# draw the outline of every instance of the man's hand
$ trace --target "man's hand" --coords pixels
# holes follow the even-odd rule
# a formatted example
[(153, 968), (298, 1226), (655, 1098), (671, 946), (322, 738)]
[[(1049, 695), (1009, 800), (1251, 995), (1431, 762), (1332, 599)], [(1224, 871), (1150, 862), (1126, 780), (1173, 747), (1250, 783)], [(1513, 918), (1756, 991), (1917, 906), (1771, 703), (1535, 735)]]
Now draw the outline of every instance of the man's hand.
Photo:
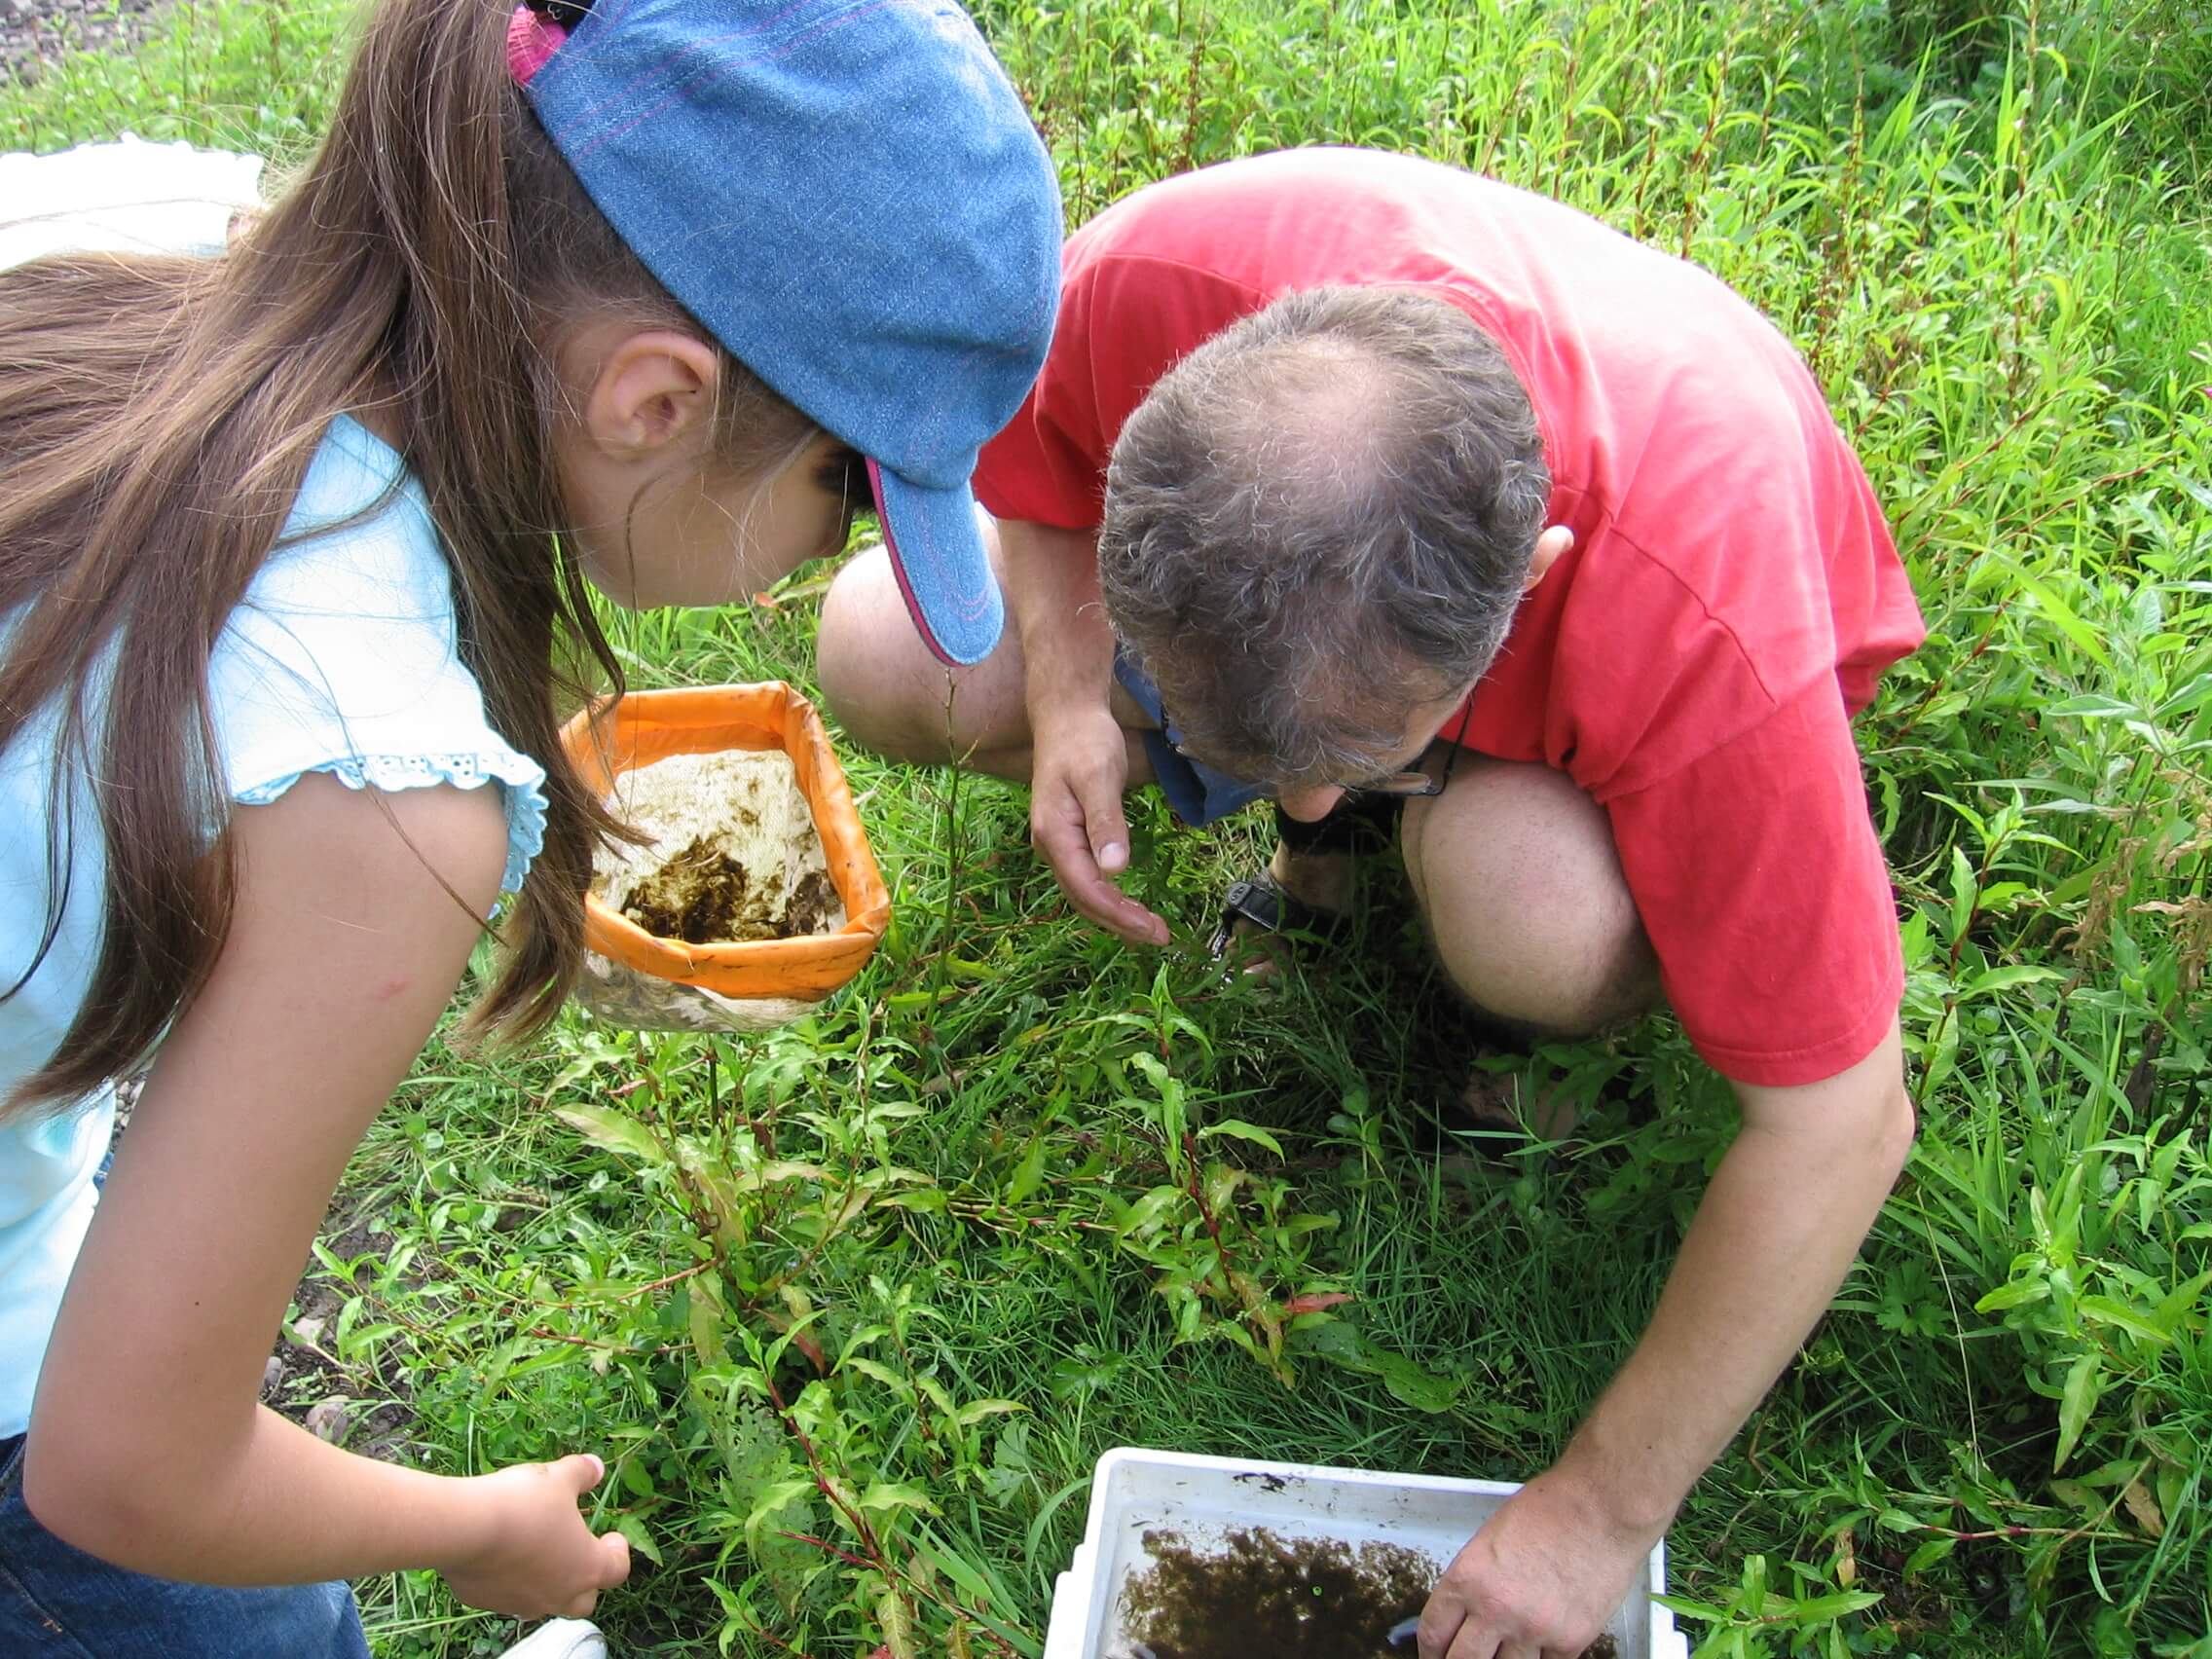
[(1660, 1533), (1625, 1532), (1571, 1478), (1555, 1469), (1537, 1477), (1507, 1501), (1452, 1562), (1424, 1608), (1418, 1632), (1419, 1659), (1576, 1659), (1604, 1631), (1611, 1615), (1636, 1587)]
[(1010, 519), (998, 525), (1006, 601), (1020, 641), (1024, 669), (1024, 700), (1031, 739), (1031, 828), (1034, 842), (1078, 913), (1127, 941), (1164, 945), (1170, 937), (1164, 920), (1121, 893), (1114, 880), (1127, 868), (1129, 838), (1121, 799), (1129, 780), (1129, 739), (1113, 713), (1115, 642), (1098, 588), (1095, 530), (1074, 531)]
[(1127, 737), (1103, 699), (1091, 709), (1064, 709), (1038, 719), (1033, 734), (1031, 827), (1033, 839), (1073, 906), (1085, 917), (1130, 942), (1163, 945), (1169, 940), (1166, 921), (1124, 894), (1113, 881), (1128, 867), (1129, 838), (1122, 799), (1128, 779)]

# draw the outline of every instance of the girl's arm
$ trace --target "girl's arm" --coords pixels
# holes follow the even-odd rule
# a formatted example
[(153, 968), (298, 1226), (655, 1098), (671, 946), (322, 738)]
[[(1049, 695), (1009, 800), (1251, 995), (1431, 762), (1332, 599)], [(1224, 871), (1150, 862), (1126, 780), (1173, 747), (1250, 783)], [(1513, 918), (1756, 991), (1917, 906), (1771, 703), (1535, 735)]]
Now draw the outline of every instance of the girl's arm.
[(586, 1610), (595, 1592), (627, 1575), (627, 1544), (589, 1534), (574, 1501), (598, 1477), (597, 1459), (581, 1456), (462, 1480), (384, 1465), (329, 1446), (256, 1404), (265, 1360), (337, 1181), (359, 1137), (412, 1063), (456, 986), (497, 889), (507, 840), (498, 794), (446, 787), (378, 795), (311, 774), (272, 804), (236, 812), (240, 885), (233, 926), (207, 986), (168, 1036), (124, 1140), (71, 1280), (41, 1376), (25, 1455), (25, 1500), (44, 1525), (69, 1542), (128, 1568), (224, 1585), (295, 1583), (434, 1566), (473, 1604), (517, 1614)]

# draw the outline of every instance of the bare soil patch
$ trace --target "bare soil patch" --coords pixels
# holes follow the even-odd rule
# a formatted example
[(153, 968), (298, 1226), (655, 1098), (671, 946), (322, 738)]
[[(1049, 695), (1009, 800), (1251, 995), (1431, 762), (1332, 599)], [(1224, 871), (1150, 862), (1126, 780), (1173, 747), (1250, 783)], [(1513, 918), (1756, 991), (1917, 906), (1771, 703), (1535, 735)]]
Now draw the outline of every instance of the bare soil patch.
[(139, 39), (166, 9), (166, 0), (0, 0), (0, 81), (34, 78), (41, 66), (74, 50), (97, 50)]

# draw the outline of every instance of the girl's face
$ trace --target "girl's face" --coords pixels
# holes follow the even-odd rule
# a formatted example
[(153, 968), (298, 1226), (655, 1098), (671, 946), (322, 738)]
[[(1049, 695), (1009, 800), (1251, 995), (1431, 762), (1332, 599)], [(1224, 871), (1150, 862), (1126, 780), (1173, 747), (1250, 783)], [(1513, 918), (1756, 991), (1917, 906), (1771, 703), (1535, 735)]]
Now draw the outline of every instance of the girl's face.
[(864, 461), (842, 442), (825, 433), (767, 480), (732, 480), (707, 456), (673, 457), (645, 476), (570, 478), (567, 494), (579, 521), (570, 532), (570, 543), (589, 580), (617, 604), (629, 608), (737, 604), (769, 587), (809, 559), (843, 550), (856, 512), (873, 509)]
[(564, 538), (590, 581), (616, 603), (630, 608), (743, 603), (809, 559), (843, 549), (855, 512), (873, 509), (864, 461), (836, 438), (820, 433), (767, 478), (736, 476), (716, 452), (713, 430), (718, 358), (712, 349), (685, 333), (589, 323), (564, 342), (559, 355), (571, 411), (554, 432), (553, 450), (570, 522)]

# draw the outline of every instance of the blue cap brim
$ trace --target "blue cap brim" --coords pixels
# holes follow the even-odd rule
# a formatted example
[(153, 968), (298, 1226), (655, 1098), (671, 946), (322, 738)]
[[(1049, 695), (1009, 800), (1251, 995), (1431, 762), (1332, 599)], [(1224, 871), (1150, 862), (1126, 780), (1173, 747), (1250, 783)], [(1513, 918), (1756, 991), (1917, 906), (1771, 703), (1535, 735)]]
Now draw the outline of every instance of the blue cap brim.
[(905, 604), (926, 645), (941, 660), (956, 667), (976, 663), (989, 654), (1001, 638), (1004, 616), (1003, 600), (991, 567), (974, 496), (967, 483), (943, 490), (916, 486), (868, 459), (867, 467), (885, 541)]

